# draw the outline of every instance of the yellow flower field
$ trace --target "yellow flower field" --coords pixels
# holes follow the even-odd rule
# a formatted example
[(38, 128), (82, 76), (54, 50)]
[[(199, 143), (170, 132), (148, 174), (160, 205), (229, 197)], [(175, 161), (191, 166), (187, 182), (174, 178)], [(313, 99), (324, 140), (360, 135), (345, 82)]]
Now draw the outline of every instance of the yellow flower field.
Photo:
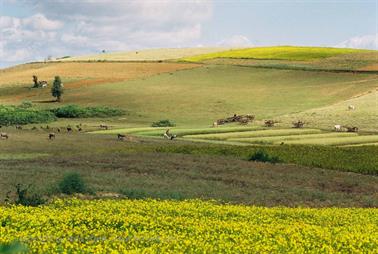
[(28, 207), (18, 206), (0, 207), (0, 244), (6, 244), (17, 240), (27, 245), (30, 252), (39, 253), (160, 253), (328, 253), (378, 253), (378, 209), (338, 208), (312, 209), (308, 208), (268, 208), (237, 205), (225, 205), (197, 200), (177, 201), (137, 200), (104, 200), (86, 201), (75, 199), (55, 200), (52, 204), (39, 207)]

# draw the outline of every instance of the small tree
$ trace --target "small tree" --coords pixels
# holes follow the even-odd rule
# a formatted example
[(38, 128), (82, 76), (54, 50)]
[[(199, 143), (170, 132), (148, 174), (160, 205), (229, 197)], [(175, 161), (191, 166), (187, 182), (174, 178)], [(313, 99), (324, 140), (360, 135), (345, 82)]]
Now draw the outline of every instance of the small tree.
[(51, 93), (52, 91), (52, 96), (57, 98), (58, 103), (59, 102), (61, 101), (61, 97), (63, 93), (63, 85), (59, 76), (55, 76), (55, 77), (52, 88)]

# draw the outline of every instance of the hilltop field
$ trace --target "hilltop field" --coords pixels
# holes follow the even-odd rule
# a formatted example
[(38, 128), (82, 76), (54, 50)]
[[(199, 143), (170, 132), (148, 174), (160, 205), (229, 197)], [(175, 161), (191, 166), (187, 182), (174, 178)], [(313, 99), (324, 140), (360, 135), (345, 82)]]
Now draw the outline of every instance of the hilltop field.
[[(47, 62), (29, 63), (0, 70), (0, 131), (4, 136), (0, 140), (0, 204), (17, 203), (23, 189), (28, 200), (49, 203), (36, 208), (21, 208), (17, 206), (0, 206), (0, 248), (25, 248), (35, 252), (85, 249), (84, 252), (105, 251), (189, 252), (240, 248), (240, 252), (316, 252), (320, 245), (325, 252), (345, 252), (344, 245), (354, 252), (368, 252), (378, 247), (377, 229), (378, 181), (378, 52), (369, 50), (281, 46), (277, 47), (235, 49), (213, 48), (145, 50), (63, 58)], [(60, 181), (75, 171), (85, 186), (85, 190), (62, 194)], [(57, 103), (51, 95), (51, 86), (55, 76), (60, 76), (64, 85), (63, 102)], [(213, 126), (215, 121), (235, 115), (253, 115), (255, 119), (245, 124), (236, 122)], [(134, 208), (135, 223), (116, 216), (118, 212)], [(112, 238), (111, 232), (128, 232), (129, 245)], [(20, 231), (21, 226), (42, 239), (45, 244), (37, 244)], [(69, 237), (54, 229), (53, 225), (75, 232), (72, 241), (56, 241)], [(33, 75), (48, 82), (47, 88), (33, 88)], [(94, 235), (104, 240), (81, 246), (83, 240)], [(92, 229), (88, 234), (73, 230), (73, 225)], [(171, 140), (162, 138), (168, 127), (175, 138)], [(304, 122), (303, 128), (294, 128), (293, 122)], [(101, 231), (94, 231), (93, 222), (101, 224)], [(169, 238), (167, 232), (175, 232), (177, 238)], [(87, 217), (76, 216), (83, 209)], [(35, 216), (42, 216), (44, 222), (38, 222)], [(152, 224), (166, 218), (165, 224)], [(245, 230), (256, 226), (258, 231)], [(210, 236), (211, 247), (206, 245)], [(271, 119), (273, 126), (265, 124)], [(105, 214), (112, 214), (108, 221)], [(315, 240), (309, 236), (318, 235)]]

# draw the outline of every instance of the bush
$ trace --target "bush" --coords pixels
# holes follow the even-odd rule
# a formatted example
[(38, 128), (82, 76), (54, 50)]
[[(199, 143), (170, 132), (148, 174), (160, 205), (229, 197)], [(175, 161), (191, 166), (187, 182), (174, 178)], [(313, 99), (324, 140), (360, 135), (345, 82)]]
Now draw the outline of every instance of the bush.
[(61, 193), (68, 194), (68, 195), (76, 193), (85, 193), (86, 191), (86, 185), (83, 179), (79, 174), (75, 172), (70, 172), (72, 173), (67, 173), (59, 183), (58, 186)]
[(17, 198), (15, 202), (17, 204), (23, 205), (26, 206), (38, 206), (43, 204), (47, 201), (39, 194), (35, 193), (30, 194), (29, 192), (31, 185), (24, 187), (20, 184), (17, 184), (16, 187), (16, 192)]
[(167, 119), (165, 120), (160, 120), (156, 122), (153, 122), (151, 126), (154, 127), (172, 127), (176, 126), (175, 123)]
[(0, 253), (3, 254), (12, 254), (19, 253), (17, 254), (24, 253), (28, 253), (28, 249), (27, 246), (18, 241), (12, 241), (14, 242), (6, 243), (1, 243), (0, 246)]
[(21, 124), (19, 125), (34, 123), (45, 123), (50, 122), (56, 120), (56, 117), (52, 113), (48, 111), (35, 109), (26, 105), (16, 106), (8, 106), (0, 105), (0, 125), (12, 125)]
[(249, 161), (267, 162), (272, 163), (278, 163), (282, 161), (276, 156), (270, 156), (269, 154), (262, 150), (257, 150), (249, 159)]
[(53, 109), (51, 111), (56, 117), (61, 118), (76, 118), (103, 117), (118, 116), (123, 114), (124, 112), (122, 110), (113, 108), (100, 106), (98, 107), (81, 107), (77, 105), (68, 105), (66, 106), (65, 106)]

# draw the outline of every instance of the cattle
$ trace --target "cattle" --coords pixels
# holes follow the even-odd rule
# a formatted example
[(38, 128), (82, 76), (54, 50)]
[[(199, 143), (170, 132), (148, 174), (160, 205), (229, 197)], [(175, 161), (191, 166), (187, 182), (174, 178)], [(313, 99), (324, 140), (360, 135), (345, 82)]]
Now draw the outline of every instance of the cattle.
[(100, 124), (100, 128), (103, 129), (108, 130), (108, 126), (103, 124)]
[(305, 123), (305, 122), (299, 120), (299, 121), (296, 122), (292, 122), (293, 126), (293, 128), (303, 128)]
[(55, 135), (56, 137), (55, 133), (49, 133), (49, 138), (50, 140), (55, 139)]
[(216, 120), (215, 123), (214, 121), (212, 127), (218, 127), (218, 124)]
[(348, 108), (348, 110), (352, 111), (350, 110), (355, 110), (355, 106), (353, 105), (349, 105)]
[(59, 128), (57, 128), (57, 132), (59, 132), (60, 134), (61, 130), (60, 128)]
[(67, 132), (73, 132), (73, 129), (70, 127), (65, 128), (67, 129)]
[(349, 126), (345, 127), (347, 130), (347, 132), (358, 132), (358, 127), (347, 127)]
[(81, 132), (82, 130), (81, 126), (80, 128), (79, 126), (78, 131)]
[(7, 133), (0, 133), (0, 138), (3, 139), (8, 139), (9, 137)]
[(164, 138), (167, 139), (172, 140), (176, 138), (177, 136), (176, 135), (172, 135), (170, 132), (170, 129), (167, 129), (165, 133), (163, 135)]
[(117, 134), (117, 139), (119, 140), (123, 140), (127, 137), (125, 135), (121, 134)]
[(15, 128), (19, 130), (22, 130), (22, 126), (20, 125), (16, 125)]
[(273, 127), (275, 123), (275, 121), (273, 120), (265, 120), (264, 123), (266, 127)]
[(334, 129), (337, 133), (338, 132), (342, 131), (342, 126), (340, 125), (334, 125)]

